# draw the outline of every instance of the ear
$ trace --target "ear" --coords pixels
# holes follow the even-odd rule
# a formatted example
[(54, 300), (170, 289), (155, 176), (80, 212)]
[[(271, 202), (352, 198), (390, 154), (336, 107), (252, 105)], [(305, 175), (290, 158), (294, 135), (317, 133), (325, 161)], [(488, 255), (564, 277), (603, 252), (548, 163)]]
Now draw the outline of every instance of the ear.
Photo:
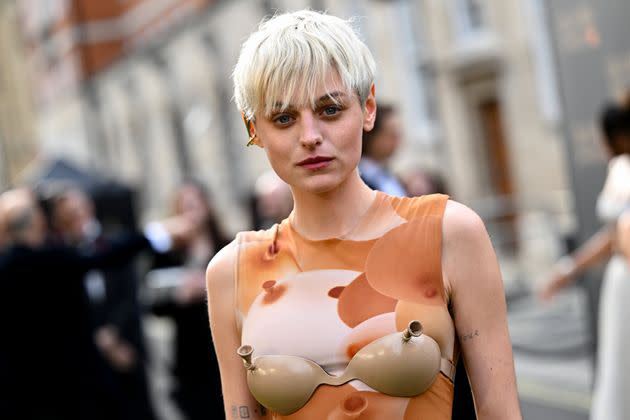
[[(264, 147), (260, 141), (259, 137), (257, 135), (255, 126), (252, 120), (248, 120), (245, 116), (245, 115), (242, 111), (241, 116), (246, 128), (248, 137), (248, 142), (249, 142), (251, 138), (253, 143), (259, 147), (264, 148)], [(253, 135), (253, 140), (252, 138)]]
[(375, 96), (375, 86), (376, 85), (372, 84), (370, 91), (365, 103), (364, 110), (364, 114), (363, 131), (371, 131), (374, 126), (375, 119), (377, 106)]

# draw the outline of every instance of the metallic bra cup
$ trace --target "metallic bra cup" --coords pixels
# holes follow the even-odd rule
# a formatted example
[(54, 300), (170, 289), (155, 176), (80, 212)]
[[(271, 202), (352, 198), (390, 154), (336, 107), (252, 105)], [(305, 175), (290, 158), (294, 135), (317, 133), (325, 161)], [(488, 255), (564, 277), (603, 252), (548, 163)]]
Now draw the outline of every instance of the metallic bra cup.
[(252, 359), (253, 347), (249, 345), (243, 345), (236, 351), (243, 360), (247, 373), (248, 386), (255, 399), (265, 407), (282, 415), (290, 414), (298, 410), (308, 402), (316, 388), (322, 384), (338, 386), (357, 379), (383, 394), (399, 397), (412, 397), (422, 393), (432, 386), (440, 370), (452, 380), (454, 368), (448, 360), (442, 358), (438, 344), (430, 337), (422, 334), (422, 327), (419, 321), (415, 320), (410, 322), (405, 331), (390, 334), (373, 341), (355, 354), (342, 374), (338, 376), (329, 375), (317, 364), (311, 360), (295, 356), (265, 355)]

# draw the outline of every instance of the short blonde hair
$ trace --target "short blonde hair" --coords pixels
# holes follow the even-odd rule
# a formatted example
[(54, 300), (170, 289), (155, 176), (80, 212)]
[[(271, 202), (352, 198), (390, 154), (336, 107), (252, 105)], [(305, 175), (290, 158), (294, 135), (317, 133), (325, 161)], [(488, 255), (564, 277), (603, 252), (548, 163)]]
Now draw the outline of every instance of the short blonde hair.
[(258, 29), (242, 45), (241, 52), (233, 73), (235, 103), (247, 120), (252, 120), (256, 112), (263, 111), (265, 115), (269, 115), (279, 102), (285, 107), (293, 100), (293, 105), (302, 106), (309, 104), (314, 107), (316, 89), (323, 85), (331, 69), (338, 73), (344, 88), (349, 92), (355, 92), (359, 97), (361, 104), (364, 105), (374, 79), (375, 63), (371, 53), (361, 40), (352, 25), (353, 21), (346, 21), (334, 16), (309, 10), (303, 10), (295, 12), (277, 15), (261, 23)]

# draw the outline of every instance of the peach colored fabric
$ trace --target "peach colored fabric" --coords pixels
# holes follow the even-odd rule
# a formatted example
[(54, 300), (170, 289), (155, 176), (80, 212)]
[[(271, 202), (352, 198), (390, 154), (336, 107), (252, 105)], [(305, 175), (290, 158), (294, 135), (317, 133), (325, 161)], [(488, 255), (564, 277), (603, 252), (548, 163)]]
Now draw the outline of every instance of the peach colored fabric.
[[(238, 319), (242, 320), (242, 343), (252, 345), (255, 351), (254, 357), (267, 354), (300, 356), (316, 362), (332, 375), (341, 373), (354, 354), (372, 341), (395, 331), (402, 331), (411, 319), (420, 319), (425, 333), (436, 340), (444, 358), (454, 361), (455, 330), (448, 308), (449, 297), (443, 283), (441, 270), (442, 220), (448, 196), (433, 195), (416, 198), (399, 198), (377, 193), (373, 203), (354, 229), (344, 237), (315, 241), (302, 237), (292, 227), (288, 219), (268, 231), (244, 232), (238, 235), (238, 256), (236, 266), (236, 307)], [(441, 373), (430, 389), (421, 395), (411, 398), (393, 397), (379, 393), (358, 380), (339, 387), (321, 385), (305, 406), (289, 416), (273, 415), (279, 419), (343, 419), (347, 418), (400, 420), (426, 418), (434, 420), (451, 419), (453, 383)]]

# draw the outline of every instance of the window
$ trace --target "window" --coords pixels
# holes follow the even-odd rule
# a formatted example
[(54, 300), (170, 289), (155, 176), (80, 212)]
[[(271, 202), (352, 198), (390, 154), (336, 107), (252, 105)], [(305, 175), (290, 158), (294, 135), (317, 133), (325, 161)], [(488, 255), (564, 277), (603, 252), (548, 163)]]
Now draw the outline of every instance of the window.
[(544, 117), (548, 122), (555, 123), (561, 119), (561, 110), (556, 77), (556, 70), (553, 58), (553, 52), (551, 46), (552, 41), (549, 32), (549, 27), (546, 14), (544, 0), (528, 0), (527, 4), (527, 8), (529, 23), (532, 30), (530, 31), (535, 70), (537, 76), (538, 82), (536, 86), (538, 95), (538, 100)]
[(481, 30), (483, 27), (484, 22), (480, 0), (459, 0), (464, 3), (465, 13), (467, 24), (471, 32)]
[(435, 86), (434, 73), (428, 59), (427, 43), (424, 31), (425, 26), (417, 24), (423, 17), (419, 9), (412, 2), (396, 2), (396, 22), (400, 22), (396, 28), (398, 37), (400, 41), (400, 50), (402, 54), (402, 62), (408, 65), (407, 70), (404, 75), (404, 91), (402, 97), (407, 97), (404, 107), (414, 110), (413, 120), (408, 128), (417, 134), (415, 140), (425, 143), (430, 143), (436, 140), (435, 133), (437, 122), (437, 104), (434, 90)]
[(464, 38), (473, 36), (483, 31), (486, 27), (486, 19), (482, 0), (451, 0), (452, 15), (455, 29), (458, 38)]

